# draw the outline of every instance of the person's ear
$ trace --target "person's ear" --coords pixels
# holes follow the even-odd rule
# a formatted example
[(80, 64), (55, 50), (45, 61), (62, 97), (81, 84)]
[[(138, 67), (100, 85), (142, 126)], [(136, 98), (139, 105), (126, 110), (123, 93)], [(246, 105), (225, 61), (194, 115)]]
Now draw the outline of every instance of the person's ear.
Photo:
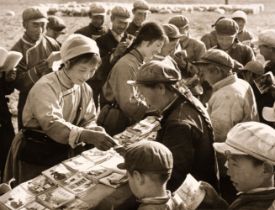
[(23, 23), (22, 23), (24, 28), (26, 29), (27, 28), (27, 24), (28, 22), (27, 21), (23, 21)]
[(145, 180), (145, 178), (143, 174), (138, 171), (134, 170), (132, 175), (140, 186), (144, 184)]
[(64, 64), (66, 70), (70, 69), (71, 65), (70, 66), (70, 61), (66, 61)]

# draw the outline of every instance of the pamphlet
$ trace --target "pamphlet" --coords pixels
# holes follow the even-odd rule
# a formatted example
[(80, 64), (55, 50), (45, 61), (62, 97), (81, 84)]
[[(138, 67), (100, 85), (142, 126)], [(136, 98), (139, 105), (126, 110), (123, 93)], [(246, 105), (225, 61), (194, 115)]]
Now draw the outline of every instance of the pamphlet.
[(8, 51), (4, 48), (0, 47), (0, 67), (1, 71), (9, 71), (14, 69), (18, 64), (22, 58), (23, 57), (22, 53), (15, 51)]
[(58, 164), (42, 172), (42, 174), (49, 178), (51, 180), (55, 183), (60, 184), (62, 185), (64, 181), (70, 177), (75, 173), (73, 172), (68, 169), (62, 164)]
[(44, 206), (36, 201), (34, 201), (28, 204), (19, 210), (50, 210), (50, 209)]
[(94, 182), (99, 182), (99, 178), (100, 179), (109, 175), (112, 173), (112, 170), (111, 170), (107, 168), (105, 168), (99, 165), (97, 165), (83, 172), (84, 176), (93, 181)]
[(42, 194), (37, 196), (38, 201), (42, 203), (51, 209), (55, 209), (60, 207), (69, 202), (75, 199), (75, 195), (69, 192), (61, 187), (58, 187), (54, 189), (46, 192)]
[(63, 187), (71, 192), (76, 195), (80, 194), (94, 187), (97, 185), (90, 180), (84, 177), (83, 174), (79, 173), (76, 173), (76, 174), (64, 181), (64, 183)]
[(103, 162), (111, 157), (111, 154), (106, 151), (102, 151), (96, 148), (95, 148), (82, 152), (82, 154), (81, 155), (90, 160), (95, 163), (93, 164), (95, 165), (99, 164)]
[(64, 205), (59, 208), (61, 210), (86, 210), (90, 209), (87, 203), (79, 199), (76, 199), (71, 202)]
[(66, 166), (70, 169), (74, 171), (82, 171), (93, 166), (94, 166), (94, 162), (93, 162), (90, 160), (84, 157), (85, 156), (78, 155), (78, 156), (68, 159), (62, 162)]
[(174, 197), (180, 204), (182, 202), (185, 208), (188, 209), (193, 210), (197, 208), (200, 204), (204, 198), (205, 194), (205, 191), (200, 189), (200, 183), (190, 174), (188, 174), (186, 178), (182, 184), (176, 191)]
[(268, 72), (260, 76), (254, 80), (254, 82), (257, 88), (261, 94), (266, 93), (272, 86), (273, 84), (274, 86), (275, 82), (274, 76), (271, 71)]

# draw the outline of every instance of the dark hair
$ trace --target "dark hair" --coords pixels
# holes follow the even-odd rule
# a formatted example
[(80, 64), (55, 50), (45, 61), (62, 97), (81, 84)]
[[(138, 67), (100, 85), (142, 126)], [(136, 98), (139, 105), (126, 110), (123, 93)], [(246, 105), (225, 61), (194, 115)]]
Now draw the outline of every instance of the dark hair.
[(134, 171), (138, 171), (139, 173), (144, 174), (150, 177), (151, 180), (158, 182), (161, 184), (165, 184), (170, 178), (171, 177), (171, 173), (167, 172), (161, 172), (155, 173), (157, 172), (141, 171), (137, 170), (133, 169), (134, 170), (128, 170), (128, 171), (132, 177)]
[(246, 155), (247, 158), (252, 161), (253, 165), (255, 166), (259, 166), (264, 164), (264, 161), (258, 159), (250, 155)]
[(148, 22), (144, 24), (143, 24), (138, 33), (135, 39), (132, 44), (128, 49), (129, 49), (129, 51), (135, 48), (141, 44), (143, 40), (144, 41), (148, 41), (151, 43), (157, 40), (164, 40), (166, 37), (165, 33), (161, 25), (156, 22)]

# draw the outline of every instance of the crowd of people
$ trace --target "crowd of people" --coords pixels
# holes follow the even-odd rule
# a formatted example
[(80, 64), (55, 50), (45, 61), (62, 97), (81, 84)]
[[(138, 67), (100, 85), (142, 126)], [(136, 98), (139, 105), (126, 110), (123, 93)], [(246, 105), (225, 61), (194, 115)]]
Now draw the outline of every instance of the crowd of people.
[[(136, 0), (131, 11), (122, 6), (114, 6), (110, 12), (111, 28), (105, 28), (106, 10), (103, 3), (92, 3), (90, 9), (90, 24), (69, 35), (63, 43), (57, 41), (59, 35), (67, 33), (66, 25), (60, 17), (47, 15), (46, 11), (39, 7), (29, 7), (24, 10), (22, 16), (25, 31), (21, 39), (10, 49), (24, 55), (15, 69), (4, 69), (0, 66), (0, 162), (1, 182), (7, 182), (12, 178), (16, 179), (15, 186), (39, 175), (42, 171), (91, 147), (106, 151), (118, 144), (112, 137), (150, 115), (160, 118), (160, 126), (155, 141), (141, 141), (126, 148), (125, 163), (118, 166), (127, 170), (130, 189), (134, 195), (117, 209), (165, 209), (173, 210), (184, 209), (183, 205), (175, 200), (173, 195), (189, 173), (202, 183), (200, 187), (207, 193), (198, 209), (251, 209), (259, 210), (270, 209), (275, 198), (274, 174), (275, 154), (275, 29), (264, 30), (256, 37), (246, 29), (247, 15), (242, 11), (236, 11), (229, 17), (220, 17), (213, 25), (213, 31), (203, 35), (199, 41), (190, 35), (190, 21), (184, 15), (174, 15), (164, 24), (149, 20), (150, 6), (145, 0)], [(18, 133), (14, 131), (6, 97), (15, 89), (19, 90), (18, 115)], [(264, 57), (265, 65), (256, 59), (257, 52)], [(61, 61), (58, 70), (53, 71), (54, 61)]]

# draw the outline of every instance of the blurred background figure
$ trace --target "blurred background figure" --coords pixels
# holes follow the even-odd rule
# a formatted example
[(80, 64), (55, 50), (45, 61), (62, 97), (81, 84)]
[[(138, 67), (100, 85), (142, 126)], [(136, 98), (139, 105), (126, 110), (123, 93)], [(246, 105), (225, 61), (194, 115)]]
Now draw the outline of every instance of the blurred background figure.
[(186, 50), (187, 54), (187, 56), (186, 60), (191, 62), (199, 60), (200, 57), (205, 53), (206, 49), (204, 43), (203, 43), (200, 41), (190, 37), (189, 22), (189, 21), (186, 17), (182, 15), (172, 17), (169, 21), (169, 23), (174, 25), (178, 28), (180, 33), (184, 35), (184, 36), (181, 37), (179, 42), (180, 44), (181, 50)]
[(249, 32), (246, 28), (247, 20), (247, 14), (244, 12), (240, 10), (236, 10), (232, 15), (232, 19), (238, 24), (239, 28), (239, 30), (237, 36), (238, 40), (245, 43), (244, 41), (246, 41), (250, 42), (253, 38), (253, 34)]
[(106, 33), (107, 31), (106, 27), (104, 26), (106, 11), (102, 4), (98, 3), (92, 3), (90, 6), (90, 11), (89, 16), (91, 21), (89, 25), (79, 29), (76, 31), (75, 32), (86, 36), (95, 40), (96, 39)]
[(131, 22), (126, 30), (126, 33), (130, 34), (134, 36), (136, 36), (141, 27), (142, 23), (143, 24), (145, 20), (146, 22), (147, 17), (150, 12), (150, 8), (148, 3), (144, 0), (138, 0), (134, 2), (132, 12), (134, 17), (133, 18), (132, 22)]
[(64, 20), (57, 16), (49, 16), (48, 18), (48, 22), (46, 28), (46, 36), (48, 36), (56, 40), (61, 35), (66, 33), (66, 26)]

